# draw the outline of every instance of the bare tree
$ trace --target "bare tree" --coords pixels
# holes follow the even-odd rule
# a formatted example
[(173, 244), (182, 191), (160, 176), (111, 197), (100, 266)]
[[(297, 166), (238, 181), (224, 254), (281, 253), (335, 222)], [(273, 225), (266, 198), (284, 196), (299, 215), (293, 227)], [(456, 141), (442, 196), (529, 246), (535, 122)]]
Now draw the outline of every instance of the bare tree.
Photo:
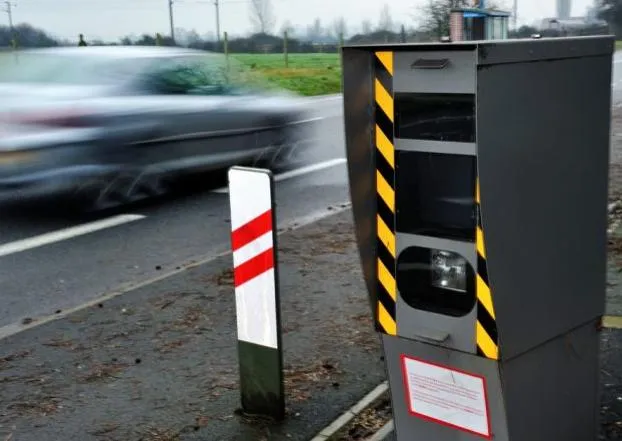
[(487, 9), (495, 10), (500, 11), (510, 11), (509, 0), (487, 0), (485, 4)]
[(250, 19), (256, 32), (268, 34), (272, 31), (275, 25), (275, 18), (273, 12), (272, 5), (270, 0), (250, 0)]
[(320, 18), (316, 18), (313, 23), (312, 25), (307, 27), (307, 38), (313, 42), (317, 42), (317, 40), (322, 38), (324, 34), (324, 30), (322, 26)]
[(347, 34), (347, 25), (345, 20), (344, 17), (338, 17), (333, 23), (333, 31), (336, 37), (343, 36), (344, 38)]
[[(509, 10), (509, 0), (485, 0), (485, 9), (505, 11)], [(469, 1), (467, 6), (472, 7), (481, 7), (481, 2), (476, 0), (474, 1)]]
[(427, 4), (422, 7), (416, 18), (420, 19), (422, 30), (429, 32), (439, 37), (449, 35), (449, 26), (451, 10), (455, 8), (468, 7), (472, 5), (472, 0), (428, 0)]
[(361, 32), (364, 36), (365, 35), (371, 34), (372, 30), (372, 25), (370, 21), (368, 20), (363, 20), (363, 22), (361, 24)]
[(394, 27), (394, 24), (391, 16), (390, 11), (389, 5), (385, 3), (381, 10), (380, 15), (378, 29), (381, 31), (392, 31)]
[(404, 25), (403, 23), (400, 27), (400, 42), (402, 43), (406, 43), (408, 38), (406, 30)]

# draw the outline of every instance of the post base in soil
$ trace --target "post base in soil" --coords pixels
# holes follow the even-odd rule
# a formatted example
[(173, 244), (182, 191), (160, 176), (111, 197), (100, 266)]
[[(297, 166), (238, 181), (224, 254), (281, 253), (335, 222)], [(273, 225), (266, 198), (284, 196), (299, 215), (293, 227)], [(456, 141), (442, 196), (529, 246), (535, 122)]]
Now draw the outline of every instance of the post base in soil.
[(280, 350), (243, 341), (239, 341), (238, 346), (240, 373), (240, 384), (242, 409), (246, 414), (267, 416), (278, 421), (283, 420), (285, 416), (284, 383), (282, 371), (282, 355)]

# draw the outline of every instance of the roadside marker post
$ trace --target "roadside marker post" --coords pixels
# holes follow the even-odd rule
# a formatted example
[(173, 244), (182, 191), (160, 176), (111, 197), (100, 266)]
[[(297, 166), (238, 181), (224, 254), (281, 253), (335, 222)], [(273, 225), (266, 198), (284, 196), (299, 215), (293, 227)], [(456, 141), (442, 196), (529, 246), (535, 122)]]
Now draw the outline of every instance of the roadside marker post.
[(375, 326), (382, 337), (397, 441), (470, 441), (485, 439), (500, 441), (596, 441), (599, 427), (599, 329), (605, 309), (607, 240), (607, 216), (613, 36), (423, 44), (350, 45), (342, 49), (344, 119), (350, 190), (357, 242)]
[(277, 250), (277, 241), (274, 196), (274, 180), (271, 171), (263, 169), (240, 167), (232, 167), (228, 173), (234, 277), (241, 398), (242, 409), (245, 413), (268, 416), (281, 421), (285, 415), (284, 386)]

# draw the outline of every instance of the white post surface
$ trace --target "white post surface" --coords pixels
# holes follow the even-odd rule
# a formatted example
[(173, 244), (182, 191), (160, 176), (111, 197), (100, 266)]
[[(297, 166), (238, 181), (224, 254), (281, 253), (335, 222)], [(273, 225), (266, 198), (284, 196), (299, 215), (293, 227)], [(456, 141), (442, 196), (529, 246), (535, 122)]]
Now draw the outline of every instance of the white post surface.
[(240, 167), (234, 167), (229, 170), (229, 192), (231, 215), (231, 239), (233, 258), (241, 397), (243, 410), (248, 413), (268, 415), (278, 420), (284, 419), (285, 410), (282, 350), (281, 346), (280, 317), (274, 203), (274, 182), (272, 174), (268, 170)]

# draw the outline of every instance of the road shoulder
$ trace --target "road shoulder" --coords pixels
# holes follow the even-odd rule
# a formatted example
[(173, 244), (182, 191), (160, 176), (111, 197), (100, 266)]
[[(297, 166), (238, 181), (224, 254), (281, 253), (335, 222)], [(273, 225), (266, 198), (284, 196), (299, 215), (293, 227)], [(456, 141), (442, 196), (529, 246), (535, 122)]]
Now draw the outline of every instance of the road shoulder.
[(308, 440), (385, 379), (378, 336), (374, 333), (353, 235), (350, 210), (280, 236), (280, 262), (288, 418), (279, 425), (238, 415), (239, 400), (234, 303), (230, 256), (225, 256), (57, 320), (3, 339), (0, 348), (0, 439), (10, 434), (21, 441), (46, 439), (81, 440), (182, 440), (206, 439), (234, 441), (261, 440)]

